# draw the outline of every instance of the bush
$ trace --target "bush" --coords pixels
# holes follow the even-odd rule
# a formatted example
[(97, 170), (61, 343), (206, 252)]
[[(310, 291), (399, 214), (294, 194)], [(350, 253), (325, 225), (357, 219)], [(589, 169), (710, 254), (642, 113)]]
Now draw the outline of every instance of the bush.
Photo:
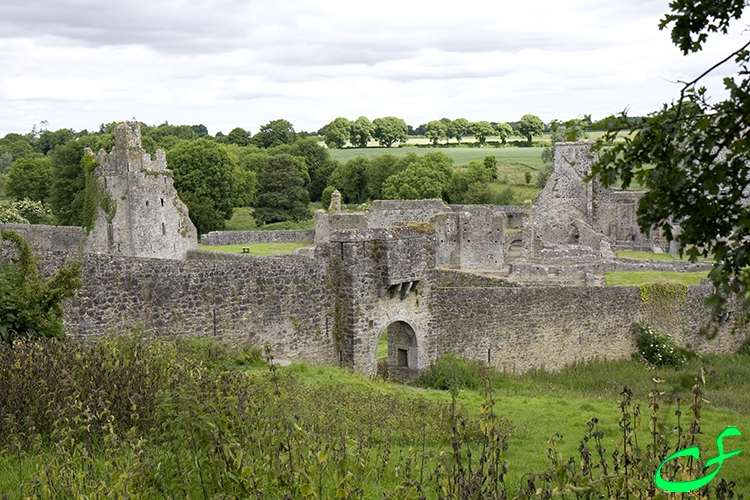
[(479, 362), (475, 361), (457, 358), (454, 354), (448, 353), (443, 355), (413, 383), (416, 385), (422, 387), (440, 390), (461, 389), (479, 389), (482, 385), (482, 380), (480, 372), (481, 368)]
[(60, 338), (64, 336), (62, 302), (73, 296), (76, 290), (82, 286), (81, 276), (81, 262), (77, 260), (60, 269), (53, 277), (45, 280), (37, 268), (40, 259), (32, 254), (29, 244), (15, 231), (1, 231), (0, 241), (13, 247), (16, 255), (12, 261), (0, 263), (0, 338), (0, 342), (11, 344), (17, 339), (33, 340), (45, 337), (55, 337)]
[(647, 324), (643, 323), (637, 323), (635, 327), (637, 335), (636, 344), (640, 355), (650, 363), (657, 366), (667, 366), (676, 368), (682, 365), (686, 359), (682, 348), (676, 345), (670, 336)]

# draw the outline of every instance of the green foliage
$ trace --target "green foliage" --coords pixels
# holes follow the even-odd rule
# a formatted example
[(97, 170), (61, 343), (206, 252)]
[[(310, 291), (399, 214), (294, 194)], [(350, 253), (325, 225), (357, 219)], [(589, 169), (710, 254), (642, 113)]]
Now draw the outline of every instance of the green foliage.
[(324, 137), (325, 144), (330, 148), (343, 148), (349, 140), (351, 123), (349, 120), (343, 117), (337, 117), (327, 125)]
[(489, 178), (492, 180), (496, 180), (498, 177), (498, 163), (497, 158), (493, 155), (486, 155), (483, 160), (483, 164), (489, 173)]
[(373, 158), (366, 164), (365, 169), (366, 188), (367, 196), (372, 200), (382, 199), (382, 187), (387, 178), (400, 172), (412, 161), (412, 157), (400, 159), (393, 155), (387, 153)]
[(458, 118), (453, 120), (448, 124), (446, 134), (448, 138), (456, 138), (457, 142), (460, 144), (462, 138), (466, 136), (469, 132), (469, 123), (467, 119), (463, 118)]
[(297, 137), (292, 124), (286, 120), (282, 119), (276, 119), (260, 127), (260, 131), (256, 135), (252, 137), (251, 142), (261, 148), (270, 148), (285, 144), (290, 145), (294, 143)]
[(413, 384), (422, 387), (440, 390), (463, 389), (470, 389), (475, 390), (480, 388), (482, 384), (480, 364), (475, 361), (458, 358), (455, 354), (449, 353), (441, 356), (426, 370), (419, 377)]
[(504, 123), (497, 123), (495, 126), (495, 135), (501, 139), (501, 144), (505, 145), (508, 138), (513, 135), (513, 129), (511, 125), (507, 123), (503, 122)]
[[(182, 142), (167, 153), (167, 163), (174, 175), (174, 185), (180, 197), (189, 209), (191, 219), (197, 228), (200, 224), (206, 229), (224, 227), (217, 221), (231, 218), (234, 198), (234, 176), (235, 164), (224, 146), (206, 139), (198, 139), (191, 142)], [(187, 195), (191, 192), (194, 196)]]
[(52, 175), (53, 167), (51, 158), (29, 157), (31, 158), (21, 158), (16, 161), (11, 168), (9, 174), (6, 189), (7, 194), (17, 200), (28, 199), (36, 201), (46, 201), (49, 195), (50, 186), (52, 181)]
[(525, 114), (516, 127), (517, 134), (526, 138), (528, 142), (528, 146), (532, 146), (532, 136), (540, 136), (544, 131), (544, 124), (538, 116), (531, 114)]
[(329, 177), (329, 184), (333, 186), (341, 192), (344, 203), (357, 204), (364, 203), (367, 199), (368, 193), (366, 171), (370, 163), (368, 159), (364, 157), (355, 157), (343, 164), (339, 164)]
[(64, 336), (62, 302), (71, 297), (82, 284), (80, 279), (81, 269), (80, 261), (75, 261), (60, 269), (52, 278), (45, 280), (37, 269), (39, 259), (33, 255), (27, 242), (14, 231), (3, 231), (0, 236), (3, 243), (11, 245), (15, 251), (15, 259), (0, 263), (0, 342), (9, 344), (18, 339), (29, 340), (48, 337), (60, 337)]
[(16, 212), (31, 224), (47, 224), (54, 225), (56, 221), (49, 207), (38, 201), (25, 199), (12, 202), (8, 205), (9, 209)]
[(333, 186), (327, 186), (323, 191), (320, 200), (323, 208), (327, 210), (331, 203), (332, 193), (337, 189)]
[(197, 230), (197, 235), (206, 234), (211, 231), (224, 230), (226, 226), (226, 222), (224, 218), (215, 207), (212, 199), (208, 198), (199, 198), (194, 192), (186, 191), (181, 194), (180, 198), (187, 207), (190, 218)]
[[(468, 169), (460, 169), (455, 171), (447, 188), (448, 200), (452, 203), (474, 203), (467, 200), (467, 193), (469, 186), (473, 186), (472, 191), (477, 191), (478, 186), (485, 186), (491, 180), (491, 174), (484, 164), (477, 162), (470, 162)], [(489, 203), (488, 200), (483, 203)]]
[(246, 146), (250, 144), (250, 139), (251, 133), (240, 127), (236, 127), (229, 132), (226, 137), (226, 142), (231, 144), (235, 144), (242, 147)]
[(367, 147), (369, 141), (373, 136), (374, 129), (373, 125), (368, 118), (364, 116), (360, 116), (354, 121), (350, 123), (350, 128), (349, 132), (351, 144), (356, 148), (363, 148)]
[(424, 136), (432, 142), (433, 146), (437, 146), (439, 141), (447, 138), (448, 128), (445, 123), (438, 120), (434, 120), (427, 123), (425, 127)]
[(329, 177), (338, 164), (337, 162), (331, 160), (327, 149), (321, 145), (317, 138), (311, 137), (308, 138), (298, 139), (292, 146), (289, 153), (296, 157), (304, 158), (309, 178), (306, 182), (311, 201), (319, 201), (323, 189), (327, 186)]
[(78, 140), (69, 142), (64, 145), (56, 147), (51, 153), (53, 167), (52, 182), (49, 199), (50, 205), (54, 214), (62, 225), (77, 226), (83, 226), (83, 207), (85, 195), (86, 173), (83, 165), (84, 149), (89, 146), (94, 151), (98, 150), (99, 140), (95, 137), (84, 137)]
[(99, 215), (99, 207), (104, 213), (108, 223), (111, 223), (114, 218), (116, 211), (116, 203), (108, 195), (104, 190), (100, 182), (100, 177), (95, 169), (99, 164), (95, 156), (89, 154), (85, 154), (82, 160), (83, 166), (86, 176), (85, 192), (82, 217), (82, 225), (89, 233), (93, 228)]
[(480, 147), (484, 145), (487, 138), (495, 133), (495, 130), (492, 126), (488, 121), (480, 121), (478, 122), (471, 122), (468, 127), (470, 132), (475, 138), (477, 142)]
[(440, 152), (431, 152), (420, 158), (415, 162), (405, 167), (402, 171), (389, 177), (383, 184), (382, 193), (384, 199), (414, 199), (441, 198), (448, 186), (453, 175), (452, 158)]
[(671, 337), (652, 326), (644, 323), (638, 323), (634, 326), (636, 334), (636, 345), (639, 353), (645, 360), (654, 365), (659, 366), (667, 366), (675, 368), (679, 367), (685, 362), (686, 358), (684, 354), (684, 350), (678, 347)]
[(298, 221), (309, 219), (311, 215), (309, 208), (309, 195), (303, 186), (303, 181), (295, 165), (294, 157), (284, 154), (270, 157), (267, 166), (260, 178), (260, 190), (256, 198), (255, 209), (253, 216), (258, 224), (264, 224), (291, 220)]
[(526, 170), (524, 173), (524, 177), (526, 184), (530, 184), (530, 183), (532, 179), (532, 174), (530, 170)]
[[(750, 181), (750, 165), (747, 160), (750, 147), (748, 137), (750, 110), (750, 79), (745, 69), (750, 59), (750, 53), (746, 44), (720, 63), (733, 61), (737, 70), (724, 69), (725, 74), (734, 74), (723, 80), (726, 98), (710, 103), (707, 90), (698, 83), (720, 65), (714, 66), (683, 86), (677, 101), (634, 123), (625, 113), (604, 122), (607, 133), (593, 148), (600, 153), (600, 162), (592, 167), (592, 175), (599, 175), (605, 185), (612, 185), (621, 180), (625, 189), (634, 181), (647, 189), (638, 206), (638, 222), (641, 228), (662, 230), (667, 239), (677, 241), (681, 249), (693, 260), (700, 255), (707, 257), (712, 254), (717, 262), (710, 274), (717, 291), (709, 302), (720, 311), (725, 308), (725, 297), (735, 295), (748, 298), (750, 254), (747, 250), (747, 236), (750, 229), (750, 209), (743, 200)], [(738, 19), (747, 4), (743, 1), (733, 0), (694, 3), (680, 0), (670, 3), (671, 12), (660, 22), (660, 29), (671, 27), (672, 41), (686, 54), (700, 50), (709, 32), (726, 32), (731, 20)], [(680, 230), (675, 232), (673, 221), (679, 221)], [(631, 130), (626, 134), (618, 134), (626, 127)]]
[(12, 204), (7, 203), (3, 204), (0, 204), (0, 223), (4, 224), (8, 223), (13, 224), (28, 224), (31, 222), (23, 216)]
[(40, 135), (38, 139), (34, 144), (35, 148), (41, 153), (45, 155), (56, 146), (65, 144), (70, 141), (75, 139), (76, 135), (72, 129), (60, 129), (56, 131), (44, 130)]
[(380, 117), (373, 120), (373, 137), (378, 141), (381, 146), (390, 147), (397, 142), (406, 142), (408, 139), (408, 127), (404, 120), (393, 116)]

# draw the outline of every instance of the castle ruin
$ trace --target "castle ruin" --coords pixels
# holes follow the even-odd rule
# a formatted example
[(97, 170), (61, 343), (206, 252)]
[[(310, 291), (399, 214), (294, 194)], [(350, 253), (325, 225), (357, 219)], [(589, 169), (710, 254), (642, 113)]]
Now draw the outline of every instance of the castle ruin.
[[(679, 343), (700, 351), (733, 352), (745, 338), (747, 327), (730, 320), (720, 325), (717, 337), (709, 341), (698, 332), (713, 320), (702, 300), (714, 291), (710, 284), (691, 287), (684, 296), (658, 305), (643, 300), (637, 287), (599, 287), (604, 271), (661, 268), (675, 270), (707, 269), (711, 264), (639, 261), (614, 257), (617, 249), (661, 244), (639, 234), (634, 217), (638, 192), (610, 190), (582, 180), (593, 160), (588, 143), (564, 143), (557, 146), (553, 175), (534, 206), (519, 208), (445, 205), (441, 200), (374, 201), (368, 212), (317, 211), (314, 231), (295, 233), (260, 231), (251, 234), (211, 233), (202, 239), (216, 243), (230, 238), (313, 239), (315, 244), (289, 255), (258, 257), (195, 250), (195, 229), (185, 221), (161, 152), (151, 159), (140, 146), (137, 126), (119, 126), (117, 145), (109, 155), (100, 151), (97, 174), (102, 191), (118, 203), (114, 215), (103, 208), (86, 241), (82, 258), (85, 286), (65, 305), (67, 330), (72, 336), (86, 337), (123, 332), (136, 325), (149, 335), (196, 334), (232, 343), (268, 344), (276, 357), (344, 366), (370, 375), (375, 372), (377, 344), (382, 335), (387, 335), (389, 369), (393, 376), (409, 380), (447, 351), (516, 373), (539, 367), (557, 369), (577, 361), (626, 357), (636, 350), (632, 324), (644, 320), (666, 331)], [(51, 268), (63, 263), (73, 249), (53, 244), (72, 240), (72, 228), (26, 227), (26, 234)], [(520, 257), (512, 260), (511, 244), (520, 240)], [(522, 231), (507, 233), (510, 220)], [(728, 334), (736, 327), (741, 334)]]

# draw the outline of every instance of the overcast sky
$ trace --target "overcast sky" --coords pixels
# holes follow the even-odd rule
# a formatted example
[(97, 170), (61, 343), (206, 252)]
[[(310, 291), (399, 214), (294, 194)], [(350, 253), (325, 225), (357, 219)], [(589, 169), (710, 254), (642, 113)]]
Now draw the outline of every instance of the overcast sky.
[[(415, 127), (432, 119), (465, 117), (471, 121), (513, 121), (530, 112), (547, 122), (590, 114), (596, 119), (629, 107), (631, 114), (645, 114), (672, 100), (679, 92), (678, 80), (689, 80), (743, 44), (747, 17), (737, 23), (730, 36), (715, 35), (704, 52), (684, 58), (670, 42), (669, 33), (658, 31), (658, 21), (668, 10), (668, 0), (499, 0), (475, 2), (403, 0), (368, 2), (326, 0), (133, 0), (113, 2), (95, 0), (0, 0), (0, 137), (11, 131), (24, 133), (45, 119), (49, 128), (98, 129), (98, 124), (135, 118), (146, 123), (205, 124), (211, 134), (240, 126), (254, 133), (271, 119), (286, 118), (299, 130), (314, 131), (338, 116), (375, 118), (394, 114)], [(708, 81), (713, 96), (721, 97), (719, 79), (734, 70), (731, 66)]]

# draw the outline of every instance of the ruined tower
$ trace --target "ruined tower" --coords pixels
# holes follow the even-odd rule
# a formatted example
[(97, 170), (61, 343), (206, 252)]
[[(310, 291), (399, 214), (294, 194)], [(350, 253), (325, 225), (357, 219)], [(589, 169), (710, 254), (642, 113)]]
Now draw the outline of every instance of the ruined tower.
[[(188, 209), (179, 198), (174, 187), (171, 171), (167, 169), (166, 158), (164, 150), (158, 149), (153, 158), (141, 146), (140, 125), (136, 122), (127, 122), (118, 125), (115, 130), (115, 146), (109, 154), (101, 149), (97, 156), (98, 165), (87, 173), (87, 202), (91, 210), (96, 211), (95, 221), (90, 228), (86, 243), (86, 251), (131, 256), (172, 259), (184, 259), (188, 251), (197, 248), (196, 230), (188, 216)], [(89, 149), (86, 154), (94, 156)]]

